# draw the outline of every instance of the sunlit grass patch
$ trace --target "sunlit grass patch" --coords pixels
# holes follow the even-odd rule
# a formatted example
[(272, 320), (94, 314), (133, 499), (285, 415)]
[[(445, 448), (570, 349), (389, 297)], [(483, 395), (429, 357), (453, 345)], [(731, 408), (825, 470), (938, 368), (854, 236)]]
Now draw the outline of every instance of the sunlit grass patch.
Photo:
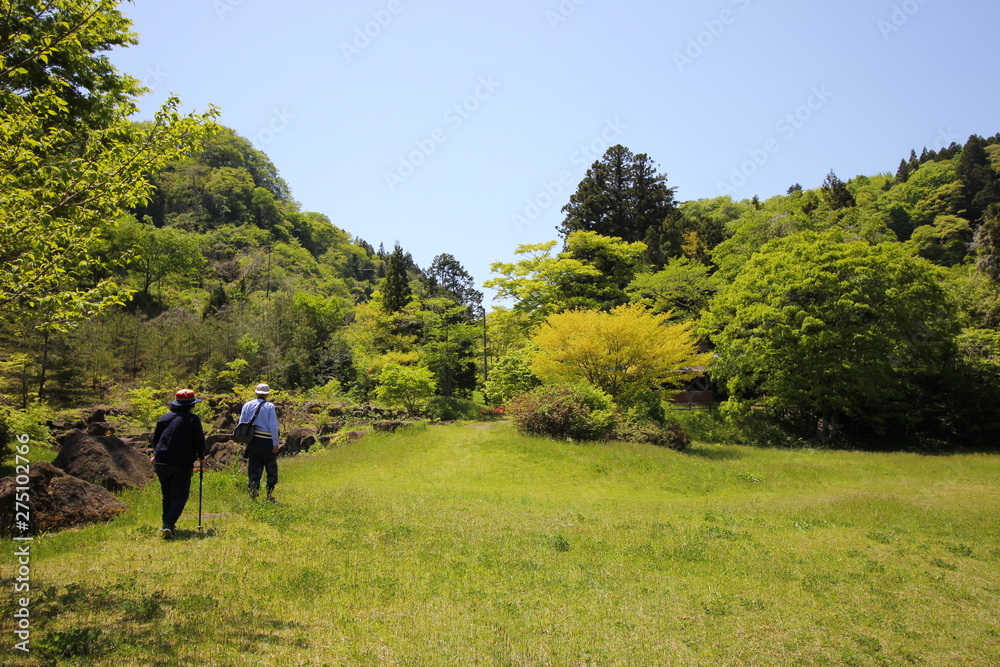
[(180, 538), (168, 543), (155, 537), (160, 502), (155, 487), (125, 495), (133, 511), (115, 523), (45, 537), (37, 543), (37, 577), (44, 594), (35, 609), (37, 637), (71, 664), (498, 664), (872, 664), (996, 663), (1000, 589), (998, 457), (924, 457), (808, 451), (770, 451), (720, 445), (695, 445), (689, 455), (641, 445), (569, 443), (522, 437), (503, 423), (486, 429), (436, 425), (397, 435), (377, 436), (311, 456), (282, 459), (277, 505), (247, 499), (240, 470), (205, 475), (205, 531), (196, 532), (196, 503), (182, 517)]

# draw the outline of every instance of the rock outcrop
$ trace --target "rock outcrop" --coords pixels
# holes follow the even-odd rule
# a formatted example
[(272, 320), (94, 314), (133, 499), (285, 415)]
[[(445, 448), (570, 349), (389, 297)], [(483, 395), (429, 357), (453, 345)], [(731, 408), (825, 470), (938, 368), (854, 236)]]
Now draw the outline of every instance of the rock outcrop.
[(284, 445), (284, 449), (287, 454), (293, 455), (303, 451), (308, 451), (317, 441), (317, 434), (314, 429), (306, 427), (295, 427), (290, 429), (286, 437)]
[(68, 434), (64, 437), (61, 449), (53, 464), (69, 474), (114, 492), (129, 488), (139, 488), (150, 482), (155, 475), (153, 465), (147, 457), (118, 438), (111, 436), (96, 436), (77, 432)]
[[(26, 493), (31, 533), (36, 534), (82, 524), (108, 521), (128, 510), (127, 506), (104, 488), (70, 475), (50, 463), (37, 462), (31, 464)], [(0, 531), (8, 535), (12, 533), (23, 534), (17, 528), (17, 512), (22, 510), (16, 506), (19, 485), (15, 477), (0, 478)]]

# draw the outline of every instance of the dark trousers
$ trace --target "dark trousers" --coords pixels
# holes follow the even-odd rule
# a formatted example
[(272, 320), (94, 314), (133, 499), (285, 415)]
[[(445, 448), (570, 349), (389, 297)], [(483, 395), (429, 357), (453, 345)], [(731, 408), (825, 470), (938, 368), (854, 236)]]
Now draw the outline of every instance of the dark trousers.
[(278, 482), (278, 473), (277, 456), (273, 452), (273, 442), (271, 438), (255, 437), (253, 441), (247, 445), (246, 455), (248, 466), (248, 487), (251, 493), (259, 492), (262, 474), (266, 471), (266, 486), (268, 491), (272, 490)]
[(162, 498), (162, 527), (173, 530), (176, 523), (183, 511), (190, 494), (190, 486), (193, 474), (192, 469), (185, 469), (168, 465), (158, 464), (154, 466), (160, 483)]

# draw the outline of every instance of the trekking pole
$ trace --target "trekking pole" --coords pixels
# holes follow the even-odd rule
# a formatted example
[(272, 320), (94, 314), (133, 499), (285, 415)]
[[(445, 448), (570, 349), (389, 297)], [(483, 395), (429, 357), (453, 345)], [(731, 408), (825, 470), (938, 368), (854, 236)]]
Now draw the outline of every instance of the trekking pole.
[(203, 482), (204, 460), (199, 461), (199, 499), (198, 522), (197, 529), (199, 533), (203, 531), (202, 524), (202, 496)]

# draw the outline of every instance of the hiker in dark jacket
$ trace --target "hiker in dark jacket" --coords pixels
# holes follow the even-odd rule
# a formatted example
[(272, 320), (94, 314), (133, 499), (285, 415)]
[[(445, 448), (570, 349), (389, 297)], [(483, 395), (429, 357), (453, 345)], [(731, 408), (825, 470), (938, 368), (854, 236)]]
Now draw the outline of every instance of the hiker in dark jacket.
[(162, 538), (169, 539), (173, 537), (176, 521), (181, 515), (188, 499), (195, 460), (204, 461), (205, 436), (200, 418), (190, 411), (199, 400), (191, 390), (183, 389), (176, 392), (174, 401), (170, 403), (170, 411), (161, 416), (157, 421), (152, 439), (154, 449), (153, 462), (160, 484), (162, 496)]

